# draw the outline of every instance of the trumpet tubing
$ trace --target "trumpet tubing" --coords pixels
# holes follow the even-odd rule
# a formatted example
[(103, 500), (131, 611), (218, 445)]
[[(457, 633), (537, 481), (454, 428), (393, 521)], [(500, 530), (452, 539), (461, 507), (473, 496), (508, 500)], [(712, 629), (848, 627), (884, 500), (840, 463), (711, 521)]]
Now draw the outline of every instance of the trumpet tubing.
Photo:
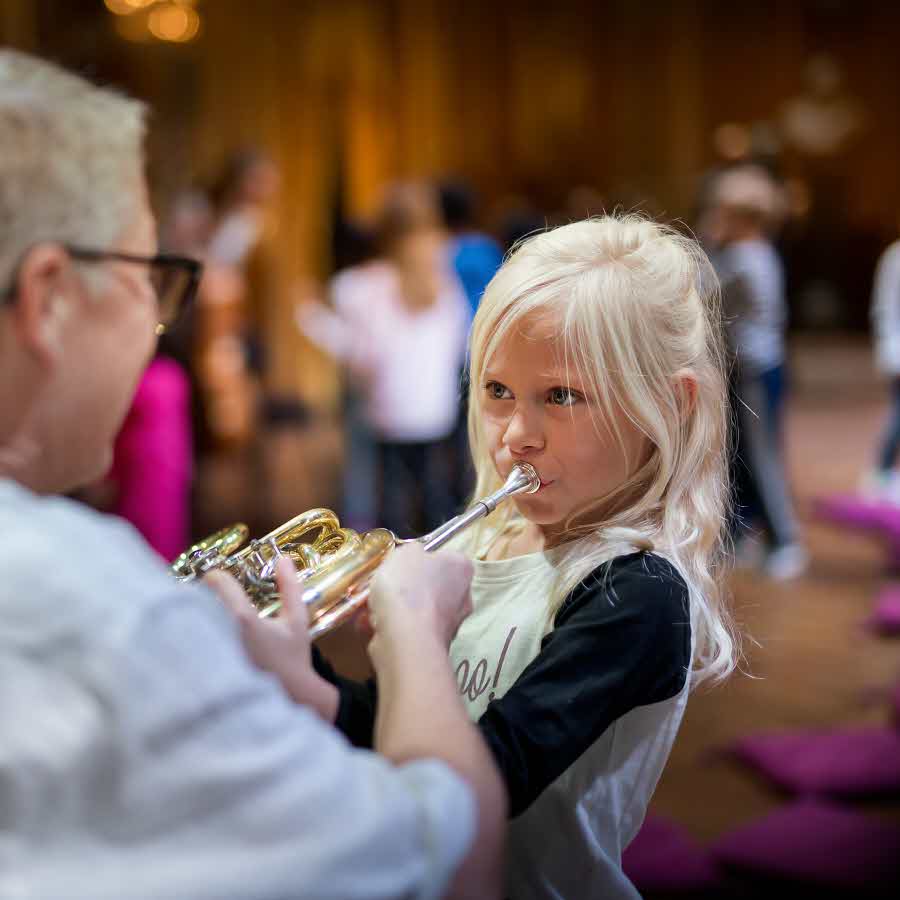
[(341, 527), (337, 517), (330, 509), (317, 508), (301, 513), (263, 537), (242, 547), (249, 534), (247, 526), (241, 523), (224, 528), (190, 547), (170, 567), (178, 581), (191, 582), (212, 570), (226, 571), (239, 581), (261, 617), (275, 616), (282, 606), (274, 575), (275, 564), (280, 557), (288, 557), (294, 565), (302, 588), (302, 599), (309, 612), (311, 637), (315, 639), (341, 624), (367, 600), (371, 580), (380, 565), (393, 548), (402, 543), (419, 542), (428, 551), (436, 550), (454, 536), (491, 512), (502, 502), (519, 493), (533, 493), (540, 488), (540, 477), (530, 464), (520, 463), (514, 466), (505, 483), (498, 491), (476, 502), (463, 513), (421, 538), (402, 540), (387, 529), (377, 528), (363, 534)]

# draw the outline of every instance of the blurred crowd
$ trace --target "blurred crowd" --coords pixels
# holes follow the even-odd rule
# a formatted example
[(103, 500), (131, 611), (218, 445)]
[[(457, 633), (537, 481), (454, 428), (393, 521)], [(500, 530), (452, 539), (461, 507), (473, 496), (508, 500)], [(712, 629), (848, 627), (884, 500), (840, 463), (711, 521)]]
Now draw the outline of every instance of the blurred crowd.
[[(485, 202), (463, 177), (387, 183), (374, 214), (354, 220), (339, 212), (333, 224), (331, 275), (295, 287), (293, 325), (306, 342), (333, 360), (341, 374), (340, 426), (343, 452), (339, 487), (322, 501), (336, 506), (344, 524), (362, 531), (381, 524), (406, 537), (429, 531), (461, 509), (472, 490), (466, 430), (465, 356), (468, 328), (486, 285), (510, 249), (532, 232), (622, 207), (656, 217), (665, 214), (651, 193), (629, 184), (604, 192), (591, 185), (575, 185), (554, 204), (537, 189)], [(840, 153), (865, 127), (863, 114), (848, 93), (834, 59), (818, 56), (809, 62), (805, 91), (784, 106), (776, 123), (723, 124), (710, 136), (714, 163), (697, 180), (693, 213), (681, 226), (698, 236), (711, 256), (720, 280), (732, 371), (736, 559), (779, 579), (800, 575), (809, 565), (785, 462), (783, 418), (790, 387), (788, 330), (853, 324), (862, 285), (874, 277), (872, 312), (879, 366), (893, 381), (894, 406), (870, 470), (860, 474), (861, 490), (900, 497), (893, 466), (900, 442), (899, 262), (897, 244), (886, 250), (874, 276), (874, 255), (861, 279), (859, 260), (848, 260), (852, 240), (842, 240)], [(199, 461), (234, 454), (252, 469), (252, 451), (273, 421), (301, 428), (316, 415), (297, 398), (275, 396), (267, 388), (267, 336), (262, 324), (275, 282), (267, 242), (283, 183), (278, 166), (266, 151), (254, 147), (234, 154), (211, 183), (176, 194), (159, 217), (161, 250), (201, 258), (206, 266), (196, 304), (163, 343), (146, 374), (121, 437), (111, 476), (87, 498), (132, 520), (164, 557), (171, 558), (209, 522), (192, 523), (192, 481)]]

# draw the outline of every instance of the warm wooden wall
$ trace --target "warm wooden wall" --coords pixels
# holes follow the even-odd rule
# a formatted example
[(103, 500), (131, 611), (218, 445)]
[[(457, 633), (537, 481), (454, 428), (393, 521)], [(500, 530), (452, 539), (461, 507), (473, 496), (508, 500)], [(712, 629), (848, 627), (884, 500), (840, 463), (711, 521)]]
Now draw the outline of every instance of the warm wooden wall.
[[(286, 180), (274, 243), (284, 286), (273, 300), (268, 330), (274, 341), (275, 381), (317, 397), (333, 396), (333, 375), (320, 356), (304, 348), (290, 328), (291, 285), (302, 275), (323, 276), (329, 271), (329, 228), (339, 176), (349, 213), (368, 212), (390, 178), (456, 172), (469, 176), (489, 203), (527, 189), (545, 204), (561, 204), (568, 187), (591, 184), (612, 201), (646, 201), (670, 217), (688, 215), (698, 176), (713, 158), (709, 135), (718, 123), (768, 120), (801, 87), (803, 66), (810, 52), (829, 51), (843, 64), (850, 89), (867, 108), (868, 134), (844, 161), (848, 220), (888, 234), (897, 220), (900, 147), (900, 14), (896, 5), (868, 0), (762, 0), (745, 4), (705, 0), (636, 3), (631, 0), (301, 0), (199, 0), (205, 28), (200, 39), (187, 47), (128, 45), (115, 39), (100, 0), (4, 0), (0, 36), (76, 64), (97, 63), (149, 98), (158, 111), (154, 148), (161, 197), (193, 176), (212, 172), (231, 148), (248, 143), (263, 144), (279, 159)], [(91, 17), (110, 34), (72, 45)], [(68, 29), (58, 28), (61, 14), (71, 21)]]

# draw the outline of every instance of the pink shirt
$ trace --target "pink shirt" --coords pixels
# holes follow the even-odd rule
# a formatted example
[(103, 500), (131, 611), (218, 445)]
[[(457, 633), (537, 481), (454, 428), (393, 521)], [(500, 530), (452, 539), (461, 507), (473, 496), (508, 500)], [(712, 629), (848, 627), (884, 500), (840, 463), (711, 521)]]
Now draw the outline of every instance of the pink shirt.
[(149, 365), (140, 382), (132, 405), (116, 441), (113, 464), (110, 474), (118, 489), (113, 512), (131, 522), (157, 552), (167, 560), (173, 560), (187, 547), (189, 535), (189, 495), (192, 470), (192, 460), (189, 380), (181, 367), (171, 359), (157, 356)]

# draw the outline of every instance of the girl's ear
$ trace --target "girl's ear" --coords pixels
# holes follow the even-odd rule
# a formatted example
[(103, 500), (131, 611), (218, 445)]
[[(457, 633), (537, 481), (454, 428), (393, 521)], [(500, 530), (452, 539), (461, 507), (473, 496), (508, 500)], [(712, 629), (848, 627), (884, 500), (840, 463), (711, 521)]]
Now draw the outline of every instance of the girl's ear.
[(698, 381), (695, 373), (690, 369), (682, 369), (675, 373), (673, 377), (673, 384), (681, 411), (686, 415), (692, 413), (696, 404), (698, 389)]

